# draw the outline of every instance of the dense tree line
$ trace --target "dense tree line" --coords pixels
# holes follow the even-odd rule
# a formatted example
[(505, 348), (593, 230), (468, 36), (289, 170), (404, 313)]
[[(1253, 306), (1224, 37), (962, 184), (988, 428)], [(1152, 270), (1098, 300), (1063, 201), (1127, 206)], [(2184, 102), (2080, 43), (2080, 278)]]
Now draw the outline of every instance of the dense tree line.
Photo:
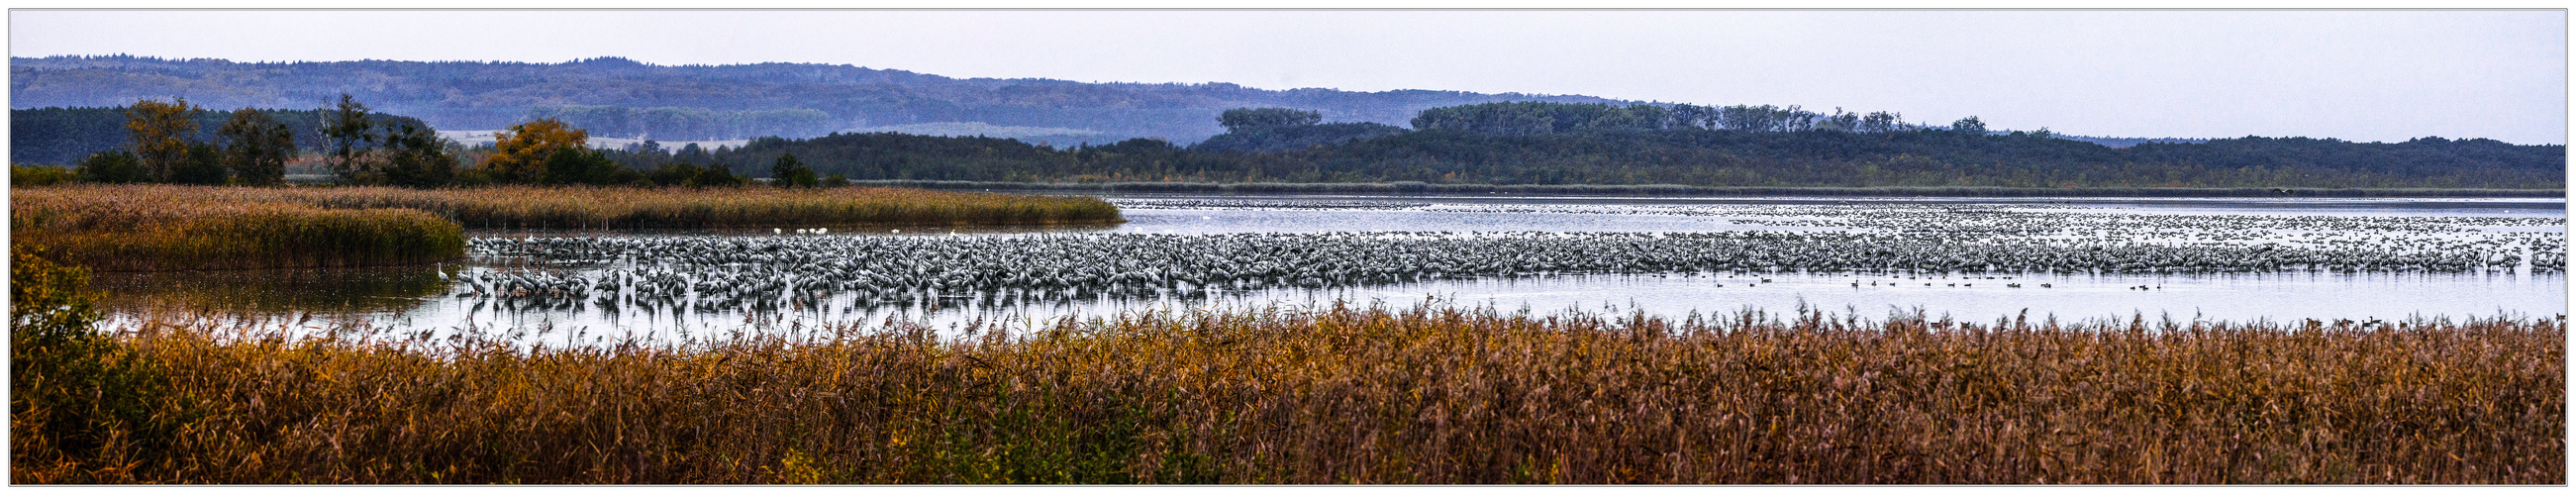
[(2249, 137), (2193, 143), (2149, 143), (2121, 149), (2027, 132), (1992, 134), (1973, 116), (1947, 126), (1903, 124), (1892, 114), (1806, 113), (1793, 107), (1676, 107), (1508, 103), (1426, 111), (1416, 123), (1428, 129), (1262, 150), (1242, 143), (1264, 143), (1334, 127), (1293, 110), (1220, 119), (1235, 131), (1188, 149), (1153, 140), (1058, 148), (994, 138), (917, 136), (885, 133), (839, 134), (810, 139), (765, 139), (707, 155), (715, 163), (760, 163), (791, 152), (817, 171), (863, 180), (1316, 182), (1394, 182), (1509, 184), (1669, 184), (1719, 186), (2270, 187), (2387, 187), (2564, 188), (2565, 146), (2521, 146), (2489, 140), (2418, 139), (2400, 143), (2358, 143), (2327, 139)]
[[(325, 112), (317, 147), (300, 153), (333, 172), (337, 183), (429, 188), (499, 184), (677, 186), (737, 186), (755, 183), (693, 144), (674, 154), (659, 149), (655, 143), (616, 152), (588, 147), (586, 131), (549, 118), (515, 125), (497, 135), (495, 145), (467, 148), (437, 136), (434, 129), (401, 123), (380, 126), (363, 104), (346, 98)], [(193, 122), (175, 116), (197, 111), (183, 99), (172, 103), (142, 100), (129, 113), (129, 142), (121, 148), (91, 154), (74, 167), (18, 166), (12, 175), (45, 184), (68, 182), (280, 185), (285, 161), (298, 155), (293, 132), (255, 109), (234, 112), (214, 143), (176, 138), (193, 130)], [(792, 187), (848, 185), (849, 181), (838, 175), (820, 177), (790, 154), (769, 157), (773, 185)]]
[(1652, 105), (1615, 106), (1603, 104), (1554, 104), (1535, 102), (1510, 102), (1426, 109), (1410, 122), (1416, 130), (1437, 130), (1489, 134), (1521, 135), (1578, 132), (1655, 130), (1678, 127), (1671, 109)]
[[(250, 108), (212, 113), (179, 97), (167, 102), (145, 98), (118, 110), (124, 132), (92, 131), (107, 136), (123, 136), (123, 144), (86, 155), (63, 174), (79, 181), (102, 183), (148, 182), (215, 185), (275, 185), (283, 183), (284, 165), (300, 156), (299, 135), (313, 136), (313, 152), (345, 183), (429, 187), (447, 184), (456, 167), (455, 144), (436, 136), (435, 131), (413, 119), (383, 118), (344, 94), (334, 107), (311, 112), (319, 120), (304, 134), (273, 112)], [(43, 115), (103, 119), (107, 115), (88, 109), (68, 109)], [(222, 122), (209, 125), (204, 116), (223, 115)]]
[[(95, 153), (125, 148), (130, 140), (127, 124), (132, 100), (113, 107), (52, 107), (11, 111), (10, 162), (21, 164), (71, 165)], [(327, 111), (318, 109), (287, 109), (261, 108), (260, 112), (293, 132), (294, 147), (300, 149), (321, 149), (324, 145), (321, 130)], [(217, 132), (233, 118), (234, 110), (197, 108), (184, 113), (193, 126), (182, 139), (203, 142), (218, 141)], [(371, 112), (371, 125), (381, 128), (401, 127), (430, 128), (427, 124), (413, 117)]]
[[(2424, 138), (2398, 143), (2358, 143), (2327, 139), (2252, 137), (2114, 148), (2032, 132), (1994, 133), (1972, 116), (1945, 126), (1903, 123), (1894, 113), (1807, 112), (1796, 107), (1502, 103), (1426, 110), (1413, 131), (1375, 123), (1325, 122), (1320, 112), (1288, 108), (1248, 108), (1220, 113), (1215, 122), (1230, 131), (1189, 148), (1149, 138), (1061, 147), (990, 137), (946, 137), (883, 133), (837, 133), (810, 139), (758, 138), (738, 148), (668, 150), (653, 141), (619, 150), (591, 149), (588, 131), (552, 118), (511, 125), (492, 146), (464, 150), (406, 123), (386, 126), (363, 106), (347, 98), (322, 113), (318, 148), (309, 148), (348, 182), (423, 186), (503, 183), (728, 186), (765, 174), (779, 186), (837, 185), (853, 180), (1033, 182), (1254, 182), (1545, 185), (1677, 185), (1733, 187), (1882, 186), (2328, 188), (2564, 188), (2565, 146), (2518, 146), (2493, 140)], [(214, 141), (171, 145), (167, 138), (196, 132), (188, 105), (146, 101), (127, 112), (128, 144), (85, 161), (82, 180), (199, 182), (243, 179), (261, 144), (302, 142), (262, 112), (235, 112)]]
[(1218, 120), (1229, 132), (1202, 141), (1190, 148), (1203, 151), (1268, 152), (1293, 150), (1325, 145), (1334, 145), (1402, 133), (1405, 128), (1369, 122), (1354, 122), (1322, 123), (1320, 112), (1282, 108), (1230, 109), (1220, 114)]
[(1269, 128), (1231, 132), (1212, 137), (1189, 147), (1194, 150), (1214, 152), (1273, 152), (1305, 149), (1320, 146), (1336, 145), (1404, 133), (1406, 128), (1367, 122), (1341, 122), (1301, 126)]

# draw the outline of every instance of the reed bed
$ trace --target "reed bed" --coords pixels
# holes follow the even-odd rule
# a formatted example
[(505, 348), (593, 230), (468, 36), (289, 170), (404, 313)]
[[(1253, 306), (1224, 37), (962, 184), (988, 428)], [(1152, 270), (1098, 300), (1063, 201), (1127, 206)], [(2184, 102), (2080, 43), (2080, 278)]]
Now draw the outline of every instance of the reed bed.
[(431, 212), (473, 228), (579, 228), (602, 229), (667, 228), (809, 227), (901, 225), (999, 226), (1112, 224), (1123, 221), (1114, 205), (1096, 198), (1000, 194), (869, 187), (833, 188), (713, 188), (551, 187), (511, 186), (428, 190), (389, 188), (320, 188), (256, 190), (284, 200), (330, 208), (405, 208)]
[(929, 191), (885, 188), (781, 189), (774, 188), (660, 189), (606, 187), (508, 187), (426, 190), (372, 187), (322, 188), (247, 188), (158, 185), (77, 185), (16, 189), (11, 192), (11, 229), (17, 240), (51, 248), (68, 262), (110, 271), (330, 267), (411, 264), (463, 257), (463, 228), (594, 228), (810, 227), (856, 225), (1030, 225), (1114, 223), (1120, 221), (1117, 208), (1099, 199)]
[(102, 290), (99, 306), (113, 312), (133, 312), (145, 307), (192, 310), (213, 309), (250, 314), (274, 314), (372, 312), (398, 313), (420, 307), (426, 299), (445, 295), (451, 282), (442, 277), (440, 265), (360, 268), (137, 272), (103, 273), (94, 279), (94, 286)]
[(260, 189), (156, 185), (68, 186), (14, 189), (10, 194), (12, 243), (47, 248), (64, 262), (109, 271), (340, 267), (412, 264), (463, 257), (465, 242), (459, 224), (423, 211), (397, 208), (336, 208), (263, 197)]
[(1709, 319), (1582, 314), (1530, 315), (1426, 305), (1402, 310), (1380, 307), (1134, 315), (1021, 329), (973, 328), (961, 336), (897, 324), (783, 331), (709, 342), (545, 349), (514, 343), (501, 330), (444, 337), (351, 327), (308, 336), (282, 328), (165, 314), (116, 334), (131, 359), (152, 363), (170, 383), (161, 411), (192, 418), (155, 451), (115, 446), (89, 460), (16, 458), (15, 482), (296, 483), (2563, 483), (2565, 472), (2564, 319), (2336, 323), (1960, 322), (1901, 315), (1878, 321), (1805, 313), (1784, 319), (1752, 313)]

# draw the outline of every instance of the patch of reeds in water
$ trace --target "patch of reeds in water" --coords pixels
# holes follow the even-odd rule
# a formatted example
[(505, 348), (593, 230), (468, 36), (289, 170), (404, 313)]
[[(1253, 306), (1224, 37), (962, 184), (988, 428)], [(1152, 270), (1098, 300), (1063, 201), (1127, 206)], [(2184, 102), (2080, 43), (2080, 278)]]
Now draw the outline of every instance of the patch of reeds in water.
[(72, 186), (12, 189), (10, 198), (12, 243), (46, 247), (65, 262), (108, 271), (336, 267), (410, 264), (458, 258), (464, 254), (464, 239), (459, 224), (421, 210), (394, 208), (334, 208), (259, 196), (260, 189), (154, 185)]
[(854, 225), (1013, 225), (1102, 224), (1121, 222), (1117, 208), (1099, 199), (873, 188), (812, 189), (738, 188), (507, 187), (425, 190), (372, 187), (322, 188), (252, 188), (155, 185), (77, 185), (13, 189), (11, 228), (16, 240), (49, 247), (68, 262), (108, 271), (330, 267), (408, 264), (457, 258), (464, 254), (463, 228), (594, 228), (812, 227)]
[(2269, 324), (2108, 322), (1963, 324), (1914, 316), (1875, 321), (1807, 314), (1785, 321), (1749, 314), (1711, 320), (1568, 314), (1536, 317), (1440, 307), (1339, 309), (1151, 314), (944, 338), (920, 327), (851, 327), (698, 343), (531, 349), (500, 338), (439, 338), (353, 331), (315, 338), (169, 316), (118, 337), (172, 381), (169, 408), (196, 417), (158, 452), (133, 452), (123, 470), (20, 459), (17, 482), (417, 483), (2558, 483), (2564, 480), (2564, 319)]
[(429, 190), (389, 188), (322, 188), (262, 190), (281, 199), (331, 208), (407, 208), (432, 212), (472, 228), (579, 228), (602, 229), (655, 228), (802, 227), (900, 225), (1010, 226), (1026, 225), (1107, 224), (1123, 221), (1114, 205), (1096, 198), (1000, 194), (869, 187), (819, 188), (705, 188), (551, 187), (512, 186)]
[(439, 264), (389, 267), (359, 268), (142, 272), (104, 273), (95, 278), (95, 286), (102, 289), (101, 307), (120, 312), (151, 310), (214, 310), (253, 315), (372, 312), (395, 314), (428, 305), (430, 299), (447, 294), (451, 281), (441, 275)]

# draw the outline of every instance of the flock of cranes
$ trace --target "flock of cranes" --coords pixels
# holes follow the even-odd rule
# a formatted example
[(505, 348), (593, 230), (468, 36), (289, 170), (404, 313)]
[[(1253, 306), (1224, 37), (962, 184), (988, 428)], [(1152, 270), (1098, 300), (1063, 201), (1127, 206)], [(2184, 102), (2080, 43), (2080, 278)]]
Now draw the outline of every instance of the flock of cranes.
[(458, 277), (456, 295), (551, 305), (585, 300), (604, 304), (730, 306), (800, 303), (846, 296), (861, 303), (904, 303), (942, 298), (973, 298), (987, 302), (1076, 300), (1108, 296), (1182, 296), (1288, 287), (1331, 288), (1439, 280), (1591, 274), (1816, 273), (1922, 274), (2098, 273), (2103, 274), (2278, 272), (2282, 271), (2454, 273), (2496, 269), (2551, 274), (2566, 270), (2564, 231), (2494, 232), (2484, 228), (2546, 226), (2561, 219), (2462, 220), (2458, 217), (2183, 215), (2120, 215), (2070, 221), (2063, 214), (1986, 211), (1911, 211), (1900, 208), (1821, 216), (1784, 214), (1752, 221), (1825, 229), (1700, 232), (1352, 232), (1187, 234), (1063, 233), (956, 235), (853, 235), (822, 229), (779, 230), (768, 236), (485, 237), (469, 240), (470, 254), (482, 259), (535, 261), (535, 269), (470, 271)]

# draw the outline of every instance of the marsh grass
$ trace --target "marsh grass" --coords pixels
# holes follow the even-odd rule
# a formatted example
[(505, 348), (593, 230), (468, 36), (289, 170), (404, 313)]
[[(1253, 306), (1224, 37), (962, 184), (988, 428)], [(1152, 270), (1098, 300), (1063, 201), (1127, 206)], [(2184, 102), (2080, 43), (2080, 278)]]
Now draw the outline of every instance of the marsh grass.
[(787, 189), (733, 188), (506, 187), (426, 190), (370, 187), (324, 188), (253, 188), (156, 185), (70, 185), (11, 190), (11, 227), (14, 241), (49, 248), (66, 262), (106, 271), (337, 267), (414, 264), (463, 257), (463, 228), (588, 228), (816, 227), (854, 225), (1023, 225), (1102, 224), (1121, 222), (1116, 208), (1099, 199), (872, 188)]
[(475, 333), (440, 336), (355, 327), (316, 332), (180, 315), (158, 315), (116, 337), (170, 378), (174, 410), (201, 411), (160, 451), (113, 451), (153, 459), (122, 471), (19, 458), (14, 479), (221, 483), (2558, 483), (2564, 480), (2564, 319), (2275, 324), (2003, 321), (1979, 325), (1905, 315), (1877, 321), (1813, 314), (1678, 319), (1571, 313), (1545, 316), (1423, 306), (1134, 315), (1016, 330), (978, 326), (950, 336), (906, 324), (858, 325), (679, 344), (631, 342), (603, 347), (541, 348)]
[(261, 190), (283, 200), (330, 208), (400, 208), (427, 211), (474, 228), (573, 228), (606, 229), (659, 228), (807, 227), (902, 225), (1000, 226), (1113, 224), (1122, 221), (1115, 206), (1095, 198), (956, 192), (870, 187), (824, 188), (782, 188), (760, 187), (712, 188), (554, 187), (511, 186), (427, 190), (388, 188), (314, 188)]
[(107, 271), (333, 267), (414, 264), (462, 257), (465, 244), (460, 227), (454, 222), (420, 210), (391, 208), (333, 208), (284, 200), (263, 194), (265, 189), (155, 185), (65, 186), (11, 190), (11, 242), (48, 249), (64, 262)]

